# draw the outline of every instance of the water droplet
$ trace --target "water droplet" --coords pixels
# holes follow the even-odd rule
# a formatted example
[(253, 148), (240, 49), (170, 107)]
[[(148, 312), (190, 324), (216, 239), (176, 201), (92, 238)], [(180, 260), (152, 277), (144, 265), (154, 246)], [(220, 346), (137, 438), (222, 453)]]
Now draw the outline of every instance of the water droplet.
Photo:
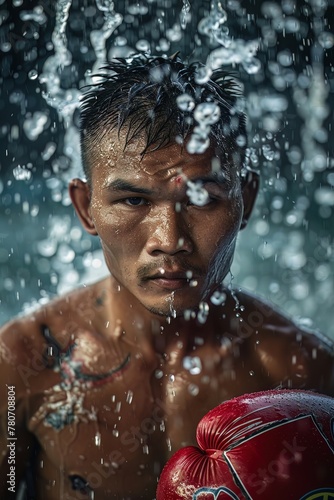
[(57, 256), (62, 263), (69, 263), (73, 261), (75, 257), (75, 253), (74, 251), (69, 245), (65, 244), (60, 244), (58, 249)]
[(314, 194), (314, 197), (317, 202), (321, 205), (334, 206), (334, 189), (330, 187), (324, 186), (323, 187), (317, 188)]
[(334, 34), (330, 32), (325, 32), (325, 31), (320, 34), (318, 39), (321, 46), (325, 49), (329, 49), (333, 47), (334, 45)]
[(95, 445), (99, 447), (101, 444), (101, 435), (100, 433), (96, 433), (95, 438)]
[(183, 4), (180, 16), (180, 24), (182, 29), (185, 29), (188, 21), (189, 19), (190, 5), (189, 0), (183, 0)]
[(57, 243), (55, 240), (51, 239), (44, 239), (46, 240), (42, 240), (37, 243), (37, 249), (38, 253), (44, 257), (49, 257), (53, 256), (56, 252), (57, 248)]
[(248, 74), (255, 74), (259, 72), (261, 68), (261, 64), (260, 60), (256, 58), (254, 58), (244, 61), (242, 61), (242, 65), (245, 70)]
[(56, 143), (52, 142), (48, 142), (46, 145), (44, 150), (41, 155), (43, 160), (45, 161), (49, 160), (56, 150), (57, 146)]
[(203, 188), (202, 184), (199, 180), (198, 182), (187, 181), (187, 189), (186, 193), (191, 203), (198, 206), (202, 206), (206, 205), (209, 201), (210, 199), (208, 193), (205, 188)]
[(215, 123), (219, 120), (221, 114), (220, 109), (218, 105), (214, 103), (206, 102), (208, 103), (202, 103), (197, 105), (194, 112), (194, 117), (197, 122), (202, 125), (211, 125)]
[(126, 400), (127, 403), (131, 404), (133, 399), (133, 392), (129, 390), (127, 393)]
[(282, 51), (277, 54), (277, 60), (279, 63), (280, 64), (285, 67), (291, 66), (293, 63), (293, 57), (291, 52), (289, 49), (285, 49), (287, 50)]
[(220, 305), (226, 302), (226, 297), (227, 297), (225, 292), (221, 292), (217, 290), (212, 294), (212, 295), (210, 299), (213, 304), (216, 305)]
[(163, 371), (161, 370), (156, 370), (155, 372), (155, 376), (157, 379), (161, 379), (163, 376)]
[(196, 83), (200, 85), (202, 85), (207, 82), (210, 78), (212, 74), (212, 70), (208, 66), (204, 66), (196, 69), (195, 78)]
[(38, 74), (36, 70), (32, 70), (28, 72), (28, 78), (31, 80), (36, 80), (38, 76)]
[(16, 180), (27, 180), (31, 179), (32, 173), (31, 171), (27, 169), (23, 166), (23, 167), (19, 165), (17, 167), (13, 169), (13, 175)]
[(197, 385), (193, 384), (189, 384), (188, 388), (188, 392), (193, 396), (194, 396), (198, 395), (199, 391), (199, 389)]
[(0, 46), (0, 50), (5, 53), (10, 51), (12, 47), (11, 43), (9, 42), (3, 42)]
[(136, 48), (138, 51), (149, 52), (150, 52), (150, 43), (148, 40), (142, 39), (140, 40), (138, 40), (136, 44)]
[(148, 6), (141, 2), (136, 2), (136, 3), (129, 5), (127, 9), (128, 13), (135, 16), (136, 15), (144, 15), (148, 13)]
[(176, 98), (177, 106), (178, 104), (179, 109), (185, 112), (189, 112), (193, 110), (195, 107), (195, 102), (192, 96), (186, 93), (184, 93)]
[(187, 356), (183, 358), (183, 366), (190, 374), (195, 375), (201, 373), (202, 369), (202, 365), (201, 361), (199, 357), (197, 357)]
[(171, 42), (177, 42), (181, 40), (182, 38), (182, 32), (181, 28), (179, 24), (175, 23), (172, 28), (167, 29), (166, 32), (166, 38)]
[(275, 152), (273, 151), (269, 145), (263, 145), (262, 148), (263, 155), (266, 159), (270, 161), (274, 160), (275, 156)]
[[(194, 132), (191, 136), (189, 141), (188, 142), (186, 147), (187, 151), (191, 154), (196, 154), (194, 153), (200, 154), (205, 152), (208, 148), (210, 144), (210, 139), (209, 141), (208, 133), (204, 135), (203, 134)], [(195, 127), (196, 130), (199, 127)]]
[(32, 116), (27, 116), (23, 124), (23, 129), (26, 135), (29, 140), (33, 141), (37, 140), (38, 136), (44, 131), (46, 127), (48, 122), (48, 118), (47, 114), (39, 111), (35, 111)]

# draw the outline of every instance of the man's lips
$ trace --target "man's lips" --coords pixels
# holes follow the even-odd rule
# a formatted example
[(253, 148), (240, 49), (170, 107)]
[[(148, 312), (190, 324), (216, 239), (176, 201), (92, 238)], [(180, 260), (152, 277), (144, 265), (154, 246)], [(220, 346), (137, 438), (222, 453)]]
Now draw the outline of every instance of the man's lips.
[(172, 272), (163, 270), (153, 275), (146, 278), (147, 280), (154, 279), (161, 279), (174, 280), (181, 279), (188, 280), (192, 278), (192, 273), (187, 274), (187, 272), (183, 271)]
[(193, 276), (192, 272), (186, 271), (166, 271), (164, 270), (147, 277), (146, 277), (144, 281), (152, 283), (162, 288), (172, 290), (183, 288), (190, 285), (190, 282), (194, 282), (197, 281), (195, 276)]

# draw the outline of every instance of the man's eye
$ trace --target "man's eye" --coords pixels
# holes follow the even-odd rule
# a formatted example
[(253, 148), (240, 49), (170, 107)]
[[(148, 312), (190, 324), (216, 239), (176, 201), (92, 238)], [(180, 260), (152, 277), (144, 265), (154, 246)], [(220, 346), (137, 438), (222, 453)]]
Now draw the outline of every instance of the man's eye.
[(218, 200), (215, 198), (208, 196), (202, 196), (204, 197), (190, 198), (189, 199), (187, 203), (188, 206), (203, 207), (208, 205)]
[(125, 198), (124, 201), (125, 204), (131, 206), (140, 206), (145, 204), (145, 199), (141, 197), (128, 197), (130, 198)]

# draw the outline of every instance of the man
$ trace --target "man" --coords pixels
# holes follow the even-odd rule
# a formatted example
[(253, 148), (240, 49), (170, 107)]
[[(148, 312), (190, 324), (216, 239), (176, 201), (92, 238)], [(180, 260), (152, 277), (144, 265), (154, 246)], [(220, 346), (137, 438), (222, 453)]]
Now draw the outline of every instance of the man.
[[(280, 387), (306, 388), (334, 395), (333, 347), (328, 340), (301, 330), (272, 307), (247, 293), (223, 287), (222, 283), (231, 266), (238, 231), (245, 227), (252, 210), (258, 187), (258, 175), (243, 168), (245, 153), (245, 118), (240, 110), (238, 90), (230, 78), (217, 71), (208, 82), (199, 83), (200, 65), (183, 65), (177, 56), (169, 59), (138, 56), (131, 61), (119, 60), (109, 64), (100, 82), (85, 95), (82, 107), (82, 155), (87, 182), (74, 178), (69, 187), (73, 204), (84, 228), (91, 234), (99, 236), (110, 276), (94, 285), (77, 290), (48, 304), (28, 317), (17, 319), (5, 326), (1, 334), (2, 444), (8, 435), (7, 406), (8, 389), (15, 392), (16, 412), (16, 481), (20, 479), (27, 461), (32, 465), (37, 499), (154, 499), (159, 472), (173, 452), (185, 445), (194, 444), (196, 425), (206, 412), (223, 401), (244, 393)], [(3, 499), (8, 493), (8, 448), (4, 445), (2, 473)]]

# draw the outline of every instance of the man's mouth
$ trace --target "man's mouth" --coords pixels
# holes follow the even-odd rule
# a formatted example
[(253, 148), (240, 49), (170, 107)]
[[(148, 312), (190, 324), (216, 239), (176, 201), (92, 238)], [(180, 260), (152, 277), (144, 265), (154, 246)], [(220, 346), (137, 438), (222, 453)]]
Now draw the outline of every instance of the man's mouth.
[(145, 278), (144, 281), (148, 283), (151, 283), (161, 288), (171, 290), (176, 290), (181, 289), (187, 287), (192, 287), (196, 286), (198, 281), (194, 275), (192, 271), (185, 271), (181, 270), (169, 271), (162, 268), (159, 271)]

